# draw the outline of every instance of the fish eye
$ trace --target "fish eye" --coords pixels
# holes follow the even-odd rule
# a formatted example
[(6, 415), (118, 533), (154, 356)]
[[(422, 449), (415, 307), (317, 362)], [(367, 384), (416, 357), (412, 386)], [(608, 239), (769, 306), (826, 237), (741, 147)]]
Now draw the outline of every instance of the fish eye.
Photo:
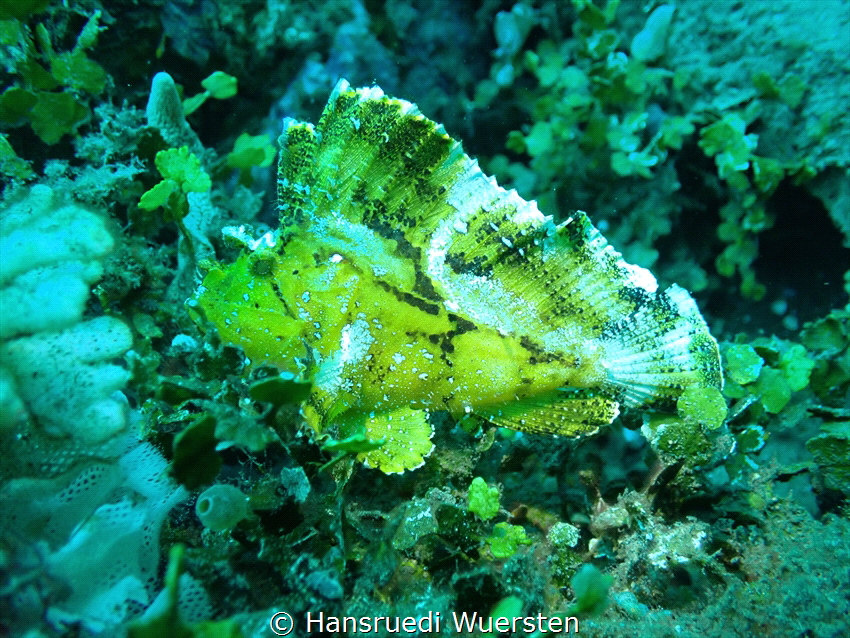
[(251, 267), (251, 271), (254, 275), (261, 276), (267, 276), (272, 275), (274, 271), (275, 263), (273, 258), (268, 258), (258, 257), (252, 261)]

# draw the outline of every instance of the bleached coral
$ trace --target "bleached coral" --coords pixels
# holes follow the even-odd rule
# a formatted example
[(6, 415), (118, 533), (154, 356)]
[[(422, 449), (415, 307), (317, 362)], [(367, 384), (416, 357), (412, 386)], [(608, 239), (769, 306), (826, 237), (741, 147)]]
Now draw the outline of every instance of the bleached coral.
[(146, 109), (146, 117), (148, 125), (158, 130), (166, 143), (173, 147), (188, 146), (192, 152), (200, 152), (203, 148), (198, 138), (185, 119), (182, 103), (173, 79), (168, 73), (160, 72), (154, 76)]

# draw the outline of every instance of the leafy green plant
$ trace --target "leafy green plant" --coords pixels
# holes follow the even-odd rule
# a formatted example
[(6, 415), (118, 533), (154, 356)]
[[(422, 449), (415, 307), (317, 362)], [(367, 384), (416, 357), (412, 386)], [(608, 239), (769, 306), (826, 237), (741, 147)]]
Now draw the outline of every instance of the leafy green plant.
[[(672, 73), (662, 68), (652, 67), (624, 52), (620, 34), (612, 27), (619, 2), (609, 2), (602, 9), (590, 1), (573, 2), (578, 17), (573, 26), (574, 40), (543, 39), (535, 48), (515, 57), (513, 75), (526, 71), (537, 81), (537, 89), (530, 93), (524, 92), (520, 105), (527, 110), (532, 122), (528, 127), (510, 134), (507, 144), (508, 150), (529, 155), (532, 178), (516, 184), (522, 194), (539, 199), (546, 206), (557, 186), (570, 185), (570, 192), (601, 180), (628, 177), (654, 178), (656, 169), (666, 160), (668, 150), (682, 147), (683, 135), (690, 135), (695, 128), (688, 118), (676, 116), (662, 127), (651, 124), (648, 106), (653, 96), (667, 92)], [(505, 60), (499, 58), (491, 73), (491, 78), (483, 81), (476, 91), (475, 105), (487, 106), (500, 90), (511, 90), (511, 83), (502, 81), (500, 69)], [(509, 166), (503, 172), (516, 176), (517, 168)]]
[(590, 616), (601, 614), (607, 605), (608, 599), (608, 593), (613, 580), (611, 575), (604, 574), (592, 564), (585, 564), (578, 571), (570, 582), (576, 598), (575, 604), (567, 611), (569, 615), (579, 614)]
[(756, 148), (758, 138), (757, 134), (747, 134), (745, 131), (747, 123), (739, 113), (733, 112), (725, 115), (717, 121), (701, 129), (699, 145), (708, 156), (714, 158), (718, 169), (719, 176), (723, 179), (729, 179), (737, 176), (736, 174), (746, 170), (749, 166), (752, 151)]
[(295, 374), (287, 372), (283, 372), (255, 381), (249, 388), (249, 396), (256, 401), (268, 402), (277, 407), (289, 404), (300, 404), (309, 397), (311, 390), (311, 383), (299, 381)]
[(320, 467), (320, 471), (325, 470), (329, 468), (347, 457), (353, 457), (379, 449), (386, 444), (386, 438), (376, 439), (370, 439), (366, 433), (359, 432), (341, 439), (332, 439), (322, 444), (322, 451), (334, 453), (336, 455), (329, 461)]
[(170, 636), (176, 638), (241, 638), (242, 632), (237, 624), (231, 619), (193, 623), (188, 623), (181, 618), (178, 605), (179, 593), (179, 579), (184, 570), (185, 546), (177, 544), (171, 548), (165, 579), (165, 588), (166, 598), (162, 607), (158, 608), (158, 613), (150, 614), (130, 624), (127, 634), (132, 638), (156, 638), (160, 636)]
[(805, 325), (801, 333), (801, 341), (811, 352), (815, 358), (815, 364), (811, 376), (812, 390), (822, 399), (833, 399), (838, 403), (845, 397), (850, 385), (850, 310), (833, 310), (828, 316)]
[(35, 175), (28, 161), (18, 157), (8, 140), (6, 135), (0, 134), (0, 173), (12, 179), (25, 180)]
[(806, 387), (815, 363), (803, 345), (780, 339), (776, 337), (755, 339), (748, 344), (743, 341), (744, 337), (740, 337), (741, 342), (721, 344), (724, 366), (728, 380), (724, 388), (724, 395), (734, 399), (742, 399), (749, 396), (757, 400), (766, 412), (775, 414), (781, 411), (791, 399), (792, 394)]
[(209, 98), (222, 99), (227, 99), (236, 95), (237, 91), (237, 78), (221, 71), (216, 71), (200, 82), (205, 91), (184, 100), (183, 105), (184, 116), (187, 116), (194, 112)]
[[(70, 51), (57, 52), (53, 45), (54, 37), (41, 22), (34, 29), (19, 20), (5, 20), (0, 31), (0, 44), (15, 52), (9, 56), (19, 80), (0, 94), (0, 121), (12, 127), (28, 123), (36, 134), (48, 145), (56, 144), (65, 134), (71, 133), (91, 116), (88, 101), (83, 95), (98, 96), (104, 89), (108, 79), (107, 73), (100, 64), (88, 57), (86, 51), (95, 45), (101, 28), (98, 24), (101, 12), (94, 11), (77, 37), (75, 45)], [(39, 3), (28, 3), (32, 9)]]
[(806, 443), (806, 447), (812, 455), (823, 477), (825, 486), (830, 489), (841, 491), (846, 495), (850, 495), (850, 425), (846, 421), (822, 424), (820, 434), (812, 438)]
[(756, 300), (762, 299), (766, 291), (764, 286), (757, 282), (752, 264), (758, 253), (757, 234), (773, 226), (773, 219), (766, 210), (765, 202), (789, 171), (777, 160), (756, 155), (758, 136), (753, 133), (747, 133), (746, 129), (755, 112), (739, 112), (733, 111), (701, 129), (698, 143), (707, 156), (713, 157), (718, 169), (718, 176), (730, 185), (730, 199), (720, 210), (722, 221), (717, 230), (717, 236), (728, 245), (717, 258), (715, 264), (719, 274), (730, 278), (737, 270), (741, 277), (741, 293), (746, 297)]
[(490, 520), (498, 514), (500, 508), (499, 501), (499, 490), (495, 487), (489, 487), (482, 477), (476, 477), (471, 483), (468, 494), (469, 504), (468, 509), (479, 516), (483, 520)]
[(217, 441), (215, 437), (216, 419), (208, 414), (204, 414), (176, 435), (173, 442), (173, 458), (171, 468), (172, 476), (189, 490), (193, 490), (212, 483), (222, 467), (222, 459), (216, 450)]
[(807, 89), (806, 85), (800, 77), (792, 73), (786, 75), (777, 83), (769, 73), (762, 71), (758, 71), (753, 76), (753, 83), (760, 93), (762, 97), (779, 100), (791, 108), (796, 108), (800, 103)]
[[(657, 238), (669, 233), (681, 206), (673, 196), (681, 187), (682, 163), (674, 167), (668, 158), (694, 141), (716, 165), (723, 205), (717, 236), (726, 245), (713, 262), (720, 276), (740, 278), (739, 291), (746, 299), (761, 300), (767, 288), (757, 279), (753, 265), (758, 255), (758, 235), (774, 223), (767, 202), (784, 178), (811, 178), (811, 167), (789, 164), (785, 158), (758, 155), (759, 136), (748, 128), (763, 114), (765, 101), (781, 101), (791, 109), (799, 107), (808, 87), (793, 73), (778, 80), (761, 71), (752, 78), (760, 97), (747, 102), (721, 103), (709, 108), (694, 103), (692, 92), (697, 77), (691, 68), (666, 68), (667, 34), (675, 9), (670, 3), (654, 7), (643, 28), (629, 44), (617, 21), (618, 2), (572, 1), (575, 17), (567, 38), (540, 14), (533, 16), (544, 37), (536, 38), (533, 50), (524, 38), (514, 38), (511, 57), (498, 53), (489, 77), (478, 84), (472, 106), (493, 108), (493, 104), (513, 104), (525, 113), (520, 125), (507, 136), (506, 147), (514, 156), (527, 155), (525, 161), (499, 154), (491, 159), (487, 168), (528, 198), (535, 198), (545, 212), (568, 215), (568, 209), (588, 207), (603, 221), (612, 221), (621, 237), (612, 237), (632, 261), (651, 268), (659, 253), (652, 246)], [(700, 264), (674, 271), (681, 282), (683, 272), (694, 273), (694, 282), (712, 286)], [(650, 195), (641, 199), (636, 193), (643, 191)]]
[[(521, 598), (517, 596), (507, 596), (496, 603), (490, 612), (489, 616), (497, 622), (502, 619), (502, 624), (506, 621), (509, 623), (514, 619), (522, 616), (524, 604)], [(493, 632), (484, 632), (481, 637), (483, 638), (497, 635)]]
[(744, 343), (733, 343), (725, 346), (724, 350), (725, 362), (725, 367), (728, 378), (738, 384), (743, 385), (754, 382), (758, 377), (764, 364), (764, 360), (758, 355), (752, 345)]
[(173, 221), (182, 220), (190, 210), (186, 195), (191, 192), (199, 193), (209, 191), (211, 187), (210, 177), (203, 169), (198, 158), (185, 146), (178, 149), (169, 149), (158, 152), (155, 159), (155, 164), (163, 179), (141, 196), (139, 207), (150, 211), (162, 206), (165, 210), (167, 219)]
[[(484, 539), (494, 558), (505, 559), (515, 554), (519, 547), (531, 543), (522, 526), (510, 524), (506, 522), (500, 522), (494, 526), (490, 535)], [(468, 492), (468, 511), (473, 512), (483, 521), (487, 521), (495, 517), (500, 511), (500, 497), (498, 488), (488, 486), (482, 477), (476, 477), (470, 485)]]
[(233, 150), (226, 156), (225, 161), (226, 166), (240, 170), (240, 184), (251, 185), (251, 168), (256, 167), (266, 167), (270, 166), (276, 154), (276, 150), (271, 143), (270, 137), (266, 134), (254, 136), (242, 132), (235, 141)]
[(13, 18), (21, 19), (42, 11), (46, 9), (51, 0), (4, 0), (0, 5), (0, 20), (7, 20)]
[(487, 537), (486, 541), (493, 556), (498, 559), (504, 559), (514, 555), (521, 545), (529, 545), (532, 541), (527, 536), (523, 527), (505, 522), (500, 522), (495, 525), (490, 536)]

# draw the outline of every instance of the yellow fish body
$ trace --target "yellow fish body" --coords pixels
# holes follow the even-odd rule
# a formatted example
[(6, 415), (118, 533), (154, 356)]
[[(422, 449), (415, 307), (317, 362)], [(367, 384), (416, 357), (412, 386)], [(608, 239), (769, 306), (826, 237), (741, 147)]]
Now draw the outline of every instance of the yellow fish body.
[(386, 97), (377, 87), (353, 90), (343, 80), (335, 88), (317, 126), (287, 119), (281, 139), (278, 185), (281, 228), (257, 240), (242, 238), (249, 248), (234, 264), (208, 272), (195, 300), (225, 341), (240, 345), (254, 364), (271, 364), (287, 370), (300, 370), (314, 385), (303, 413), (318, 432), (334, 426), (344, 436), (360, 432), (386, 445), (360, 456), (368, 465), (393, 473), (419, 466), (432, 448), (428, 412), (441, 409), (456, 417), (472, 413), (499, 425), (525, 431), (575, 436), (591, 432), (616, 418), (620, 405), (672, 409), (686, 387), (721, 387), (722, 380), (717, 346), (690, 295), (676, 285), (661, 293), (649, 271), (625, 263), (580, 211), (558, 225), (514, 192), (501, 189), (443, 130), (406, 101)]

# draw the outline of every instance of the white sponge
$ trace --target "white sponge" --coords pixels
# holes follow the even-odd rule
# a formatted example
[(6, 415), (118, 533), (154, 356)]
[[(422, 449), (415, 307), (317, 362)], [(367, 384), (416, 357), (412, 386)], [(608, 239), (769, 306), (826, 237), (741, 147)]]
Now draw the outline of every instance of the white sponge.
[(0, 339), (5, 341), (0, 347), (0, 428), (10, 428), (31, 413), (47, 435), (73, 437), (83, 444), (98, 444), (120, 433), (126, 426), (126, 401), (119, 391), (130, 378), (127, 370), (108, 361), (124, 354), (132, 346), (132, 336), (127, 326), (115, 318), (102, 317), (80, 324), (92, 284), (103, 275), (102, 258), (112, 250), (114, 241), (101, 216), (60, 197), (49, 186), (38, 184), (30, 188), (26, 197), (7, 203), (0, 211)]
[(101, 217), (76, 205), (60, 203), (50, 188), (44, 185), (34, 185), (26, 198), (5, 207), (0, 213), (0, 338), (46, 330), (56, 330), (72, 324), (81, 318), (91, 284), (102, 276), (102, 268), (98, 261), (112, 250), (114, 242)]
[(126, 400), (119, 391), (131, 377), (125, 368), (106, 362), (125, 353), (132, 346), (132, 334), (124, 323), (112, 317), (100, 317), (54, 333), (43, 333), (14, 340), (0, 347), (0, 360), (16, 382), (18, 394), (46, 433), (53, 436), (70, 436), (92, 444), (99, 443), (118, 434), (126, 425)]

